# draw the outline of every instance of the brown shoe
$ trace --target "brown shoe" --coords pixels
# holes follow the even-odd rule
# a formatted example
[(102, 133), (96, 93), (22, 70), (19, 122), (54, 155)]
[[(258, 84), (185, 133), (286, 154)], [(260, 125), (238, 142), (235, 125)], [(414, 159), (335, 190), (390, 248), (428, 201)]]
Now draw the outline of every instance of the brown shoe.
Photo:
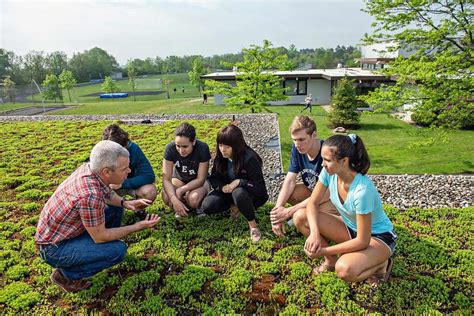
[(51, 275), (50, 280), (57, 285), (67, 292), (77, 292), (81, 290), (89, 288), (92, 284), (90, 281), (86, 280), (73, 280), (69, 279), (65, 276), (63, 274), (59, 269), (55, 269)]

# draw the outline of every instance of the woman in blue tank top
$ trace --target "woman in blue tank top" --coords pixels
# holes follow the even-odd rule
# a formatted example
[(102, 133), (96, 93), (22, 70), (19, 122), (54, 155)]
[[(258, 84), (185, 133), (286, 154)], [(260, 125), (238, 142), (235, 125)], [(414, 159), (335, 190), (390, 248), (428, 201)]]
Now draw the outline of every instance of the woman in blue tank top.
[[(393, 225), (383, 210), (381, 200), (376, 188), (366, 174), (370, 166), (368, 154), (361, 138), (353, 134), (346, 135), (335, 135), (326, 140), (322, 149), (323, 169), (319, 177), (319, 181), (311, 196), (308, 206), (308, 220), (310, 233), (305, 243), (304, 249), (309, 258), (324, 257), (325, 261), (318, 267), (314, 269), (315, 274), (327, 271), (335, 271), (340, 278), (350, 282), (356, 282), (368, 279), (370, 283), (377, 284), (381, 281), (387, 281), (393, 264), (392, 256), (394, 251), (397, 237), (393, 230)], [(329, 190), (331, 201), (341, 215), (340, 217), (319, 211), (317, 207), (327, 189)], [(329, 246), (328, 241), (334, 241), (335, 245)]]

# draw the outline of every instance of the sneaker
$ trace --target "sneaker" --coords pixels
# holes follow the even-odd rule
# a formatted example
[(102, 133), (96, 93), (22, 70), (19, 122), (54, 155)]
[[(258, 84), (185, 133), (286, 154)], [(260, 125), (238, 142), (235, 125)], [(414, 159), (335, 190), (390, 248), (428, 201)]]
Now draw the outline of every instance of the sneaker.
[(259, 241), (261, 237), (261, 233), (259, 229), (257, 228), (251, 228), (250, 230), (250, 234), (252, 242), (257, 242)]
[(90, 281), (86, 280), (72, 280), (63, 275), (63, 274), (60, 269), (55, 269), (51, 275), (50, 280), (57, 285), (67, 292), (76, 292), (89, 288), (92, 284)]
[(195, 212), (197, 217), (202, 217), (207, 216), (207, 214), (199, 208), (197, 208)]

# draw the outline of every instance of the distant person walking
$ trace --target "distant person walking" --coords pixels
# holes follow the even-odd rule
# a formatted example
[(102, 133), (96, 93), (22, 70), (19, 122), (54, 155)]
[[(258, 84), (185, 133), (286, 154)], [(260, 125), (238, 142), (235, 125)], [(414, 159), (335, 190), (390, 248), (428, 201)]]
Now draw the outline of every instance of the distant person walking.
[(177, 88), (175, 87), (173, 88), (174, 94), (176, 94)]
[(208, 100), (208, 98), (207, 93), (203, 92), (203, 101), (202, 102), (203, 104), (207, 104)]
[(301, 113), (305, 110), (309, 108), (310, 113), (312, 113), (312, 100), (313, 102), (312, 96), (310, 93), (305, 99), (304, 101), (306, 106), (302, 109), (300, 113)]
[(185, 88), (183, 86), (182, 88), (182, 92), (184, 95), (185, 91)]

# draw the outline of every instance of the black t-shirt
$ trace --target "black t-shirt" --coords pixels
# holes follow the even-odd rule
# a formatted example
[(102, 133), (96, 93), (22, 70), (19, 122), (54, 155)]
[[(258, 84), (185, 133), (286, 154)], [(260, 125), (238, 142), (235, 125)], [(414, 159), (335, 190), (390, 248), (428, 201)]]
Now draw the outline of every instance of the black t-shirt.
[(164, 154), (164, 159), (168, 161), (172, 161), (174, 164), (173, 176), (185, 183), (187, 183), (197, 178), (199, 166), (200, 163), (206, 162), (210, 160), (211, 156), (208, 145), (200, 140), (196, 140), (192, 153), (186, 157), (182, 157), (177, 151), (175, 141), (172, 141), (166, 146)]

